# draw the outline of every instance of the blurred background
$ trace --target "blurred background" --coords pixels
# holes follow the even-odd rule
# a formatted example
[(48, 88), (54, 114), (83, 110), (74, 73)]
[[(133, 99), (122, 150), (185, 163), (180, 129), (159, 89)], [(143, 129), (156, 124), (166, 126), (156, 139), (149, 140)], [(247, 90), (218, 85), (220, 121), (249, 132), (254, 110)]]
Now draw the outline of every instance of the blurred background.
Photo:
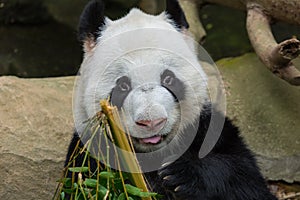
[[(76, 74), (80, 64), (82, 55), (81, 47), (76, 37), (76, 30), (79, 17), (84, 6), (89, 0), (61, 0), (57, 1), (49, 0), (0, 0), (0, 75), (15, 75), (19, 77), (48, 77), (74, 75)], [(200, 10), (200, 18), (206, 30), (207, 35), (204, 47), (215, 60), (225, 57), (229, 57), (241, 55), (252, 50), (245, 27), (246, 13), (242, 11), (221, 6), (215, 5), (208, 5)], [(164, 10), (164, 1), (158, 0), (106, 0), (106, 15), (112, 19), (116, 19), (123, 16), (133, 7), (139, 7), (153, 13), (158, 13)], [(282, 23), (277, 23), (273, 25), (274, 35), (278, 41), (289, 38), (294, 35), (300, 37), (300, 27), (289, 25)]]

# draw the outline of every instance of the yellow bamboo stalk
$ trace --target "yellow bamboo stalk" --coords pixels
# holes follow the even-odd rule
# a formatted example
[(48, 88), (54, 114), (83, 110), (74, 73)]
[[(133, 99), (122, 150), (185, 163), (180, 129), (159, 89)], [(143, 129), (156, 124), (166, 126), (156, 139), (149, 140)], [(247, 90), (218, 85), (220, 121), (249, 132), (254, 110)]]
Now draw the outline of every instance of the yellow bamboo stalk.
[[(120, 148), (124, 150), (133, 153), (120, 155), (130, 171), (135, 172), (139, 172), (137, 173), (130, 173), (129, 175), (132, 182), (135, 186), (143, 190), (143, 192), (149, 192), (148, 188), (140, 167), (136, 158), (134, 155), (134, 152), (129, 143), (128, 138), (122, 127), (120, 120), (120, 119), (116, 113), (118, 111), (116, 107), (110, 106), (109, 102), (106, 100), (102, 100), (101, 99), (100, 104), (102, 111), (106, 116), (111, 129), (113, 139), (116, 144)], [(150, 197), (144, 197), (143, 200), (152, 200), (152, 198)]]

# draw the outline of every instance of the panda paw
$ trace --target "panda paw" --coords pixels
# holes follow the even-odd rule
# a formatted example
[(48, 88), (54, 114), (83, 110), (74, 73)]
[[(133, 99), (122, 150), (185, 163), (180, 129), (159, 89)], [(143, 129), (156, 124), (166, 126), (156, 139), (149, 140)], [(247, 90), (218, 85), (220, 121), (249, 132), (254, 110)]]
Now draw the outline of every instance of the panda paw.
[(159, 169), (158, 174), (162, 182), (163, 187), (170, 192), (177, 198), (175, 199), (191, 199), (197, 197), (198, 197), (199, 192), (201, 194), (199, 186), (201, 183), (199, 180), (199, 176), (193, 168), (192, 166), (188, 166), (188, 164), (183, 162), (177, 162), (170, 164), (171, 163), (166, 163), (161, 167), (163, 168)]

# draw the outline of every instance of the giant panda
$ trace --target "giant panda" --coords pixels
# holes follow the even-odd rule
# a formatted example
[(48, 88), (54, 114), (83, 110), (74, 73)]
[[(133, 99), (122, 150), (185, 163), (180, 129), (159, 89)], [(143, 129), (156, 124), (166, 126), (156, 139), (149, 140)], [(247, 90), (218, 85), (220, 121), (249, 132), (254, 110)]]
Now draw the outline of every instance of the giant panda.
[[(113, 21), (104, 16), (104, 3), (99, 0), (92, 0), (86, 6), (81, 16), (78, 31), (79, 38), (83, 45), (84, 57), (76, 87), (76, 94), (74, 98), (74, 112), (76, 131), (70, 144), (66, 160), (66, 165), (72, 157), (78, 140), (83, 147), (84, 142), (80, 135), (84, 130), (84, 122), (99, 111), (99, 100), (109, 98), (111, 103), (121, 110), (124, 119), (124, 124), (129, 132), (136, 152), (147, 157), (140, 160), (147, 163), (143, 169), (149, 186), (153, 191), (163, 195), (164, 200), (272, 200), (276, 199), (269, 191), (256, 163), (253, 153), (249, 150), (239, 135), (239, 130), (231, 121), (220, 112), (215, 112), (207, 88), (207, 76), (198, 61), (197, 50), (187, 33), (188, 24), (177, 0), (167, 0), (166, 11), (156, 16), (149, 15), (136, 8), (132, 9), (124, 18)], [(199, 152), (212, 122), (213, 114), (224, 118), (220, 132), (220, 136), (211, 151), (205, 157), (199, 157)], [(75, 158), (77, 166), (81, 166), (84, 158), (80, 156)], [(91, 168), (96, 167), (96, 161), (92, 159)], [(146, 169), (152, 163), (156, 163), (152, 169)], [(211, 129), (216, 132), (219, 130)]]

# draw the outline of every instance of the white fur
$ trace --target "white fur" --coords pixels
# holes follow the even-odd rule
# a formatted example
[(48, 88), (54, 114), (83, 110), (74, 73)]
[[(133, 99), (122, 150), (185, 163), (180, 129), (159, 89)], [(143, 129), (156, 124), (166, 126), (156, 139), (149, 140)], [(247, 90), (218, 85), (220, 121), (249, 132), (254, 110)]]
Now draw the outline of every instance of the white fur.
[[(76, 93), (74, 99), (74, 114), (77, 131), (82, 132), (84, 128), (83, 122), (94, 115), (100, 110), (99, 101), (108, 97), (118, 78), (125, 75), (131, 78), (133, 91), (126, 99), (124, 103), (124, 108), (126, 115), (126, 125), (133, 136), (138, 136), (138, 129), (133, 122), (140, 116), (147, 117), (146, 110), (152, 107), (150, 114), (153, 117), (168, 117), (168, 121), (166, 125), (162, 130), (162, 134), (166, 134), (177, 126), (180, 133), (186, 125), (194, 122), (198, 117), (203, 104), (208, 97), (207, 92), (207, 83), (206, 76), (199, 63), (195, 49), (193, 40), (185, 34), (178, 31), (170, 22), (165, 13), (156, 16), (148, 15), (137, 9), (132, 9), (128, 15), (118, 20), (114, 21), (107, 19), (105, 26), (101, 31), (101, 37), (97, 39), (97, 43), (93, 49), (85, 52), (84, 59), (81, 68), (81, 75), (78, 79), (76, 85)], [(160, 75), (165, 69), (169, 69), (174, 72), (177, 77), (186, 84), (186, 90), (185, 99), (181, 101), (179, 107), (174, 102), (171, 95), (167, 90), (160, 86)], [(155, 87), (155, 89), (150, 96), (143, 96), (139, 92), (139, 87), (144, 86), (149, 84)], [(152, 109), (155, 104), (159, 105), (156, 109)], [(144, 133), (149, 137), (152, 133)]]

